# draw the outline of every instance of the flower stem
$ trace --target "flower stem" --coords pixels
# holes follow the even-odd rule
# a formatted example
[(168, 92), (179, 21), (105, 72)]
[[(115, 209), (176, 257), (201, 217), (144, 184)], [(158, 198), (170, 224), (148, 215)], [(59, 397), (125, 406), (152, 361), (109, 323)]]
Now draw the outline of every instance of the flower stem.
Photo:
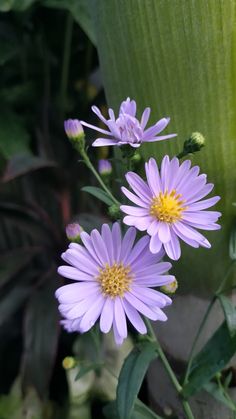
[(84, 148), (78, 149), (78, 150), (82, 157), (84, 161), (87, 166), (91, 171), (94, 175), (98, 181), (100, 185), (107, 194), (111, 199), (117, 206), (121, 206), (120, 205), (119, 201), (115, 198), (102, 179), (99, 174), (94, 167), (89, 158)]
[[(166, 357), (156, 336), (150, 322), (146, 317), (144, 320), (147, 327), (148, 333), (149, 336), (156, 346), (158, 354), (166, 371), (170, 378), (170, 379), (178, 394), (181, 396), (182, 391), (182, 387), (179, 382)], [(184, 411), (187, 419), (194, 419), (193, 412), (192, 414), (191, 408), (187, 400), (181, 397), (181, 399)]]

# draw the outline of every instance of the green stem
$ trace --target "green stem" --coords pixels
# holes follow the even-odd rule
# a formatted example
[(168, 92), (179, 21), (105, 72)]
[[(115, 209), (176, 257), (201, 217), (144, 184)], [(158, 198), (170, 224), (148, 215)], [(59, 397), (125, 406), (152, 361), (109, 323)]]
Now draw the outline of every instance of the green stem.
[(105, 184), (104, 182), (94, 167), (89, 158), (85, 150), (83, 149), (78, 149), (84, 161), (87, 166), (91, 171), (94, 175), (103, 189), (111, 199), (117, 206), (121, 206), (119, 202), (113, 195)]
[[(170, 378), (170, 379), (178, 394), (181, 396), (182, 391), (182, 387), (179, 382), (175, 375), (175, 374), (168, 361), (155, 334), (151, 324), (149, 320), (146, 317), (144, 320), (147, 327), (148, 333), (149, 336), (156, 346), (158, 354), (166, 371)], [(187, 419), (194, 419), (193, 412), (192, 414), (191, 408), (187, 400), (181, 397), (181, 399), (184, 411), (186, 415)]]
[(66, 22), (65, 34), (64, 45), (63, 53), (62, 68), (61, 76), (60, 89), (60, 104), (62, 112), (63, 113), (64, 113), (66, 102), (67, 89), (69, 72), (69, 68), (71, 52), (71, 44), (73, 28), (73, 17), (71, 13), (68, 13), (67, 19)]

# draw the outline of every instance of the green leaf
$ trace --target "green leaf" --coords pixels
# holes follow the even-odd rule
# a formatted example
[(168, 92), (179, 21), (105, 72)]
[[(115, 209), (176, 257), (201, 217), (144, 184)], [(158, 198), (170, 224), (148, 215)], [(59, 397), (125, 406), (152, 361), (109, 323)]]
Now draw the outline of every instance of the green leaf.
[(23, 11), (30, 7), (34, 2), (35, 4), (37, 0), (1, 0), (0, 5), (0, 11), (5, 12), (7, 12), (11, 10), (19, 11)]
[[(141, 401), (138, 399), (136, 399), (132, 414), (131, 415), (130, 419), (163, 419), (163, 418), (156, 414), (150, 409)], [(104, 407), (103, 412), (106, 418), (109, 419), (120, 419), (118, 415), (117, 410), (116, 401), (113, 401), (108, 404)]]
[(49, 7), (66, 9), (70, 11), (76, 21), (81, 27), (94, 45), (96, 45), (96, 41), (95, 32), (93, 24), (91, 17), (91, 8), (88, 0), (41, 0), (41, 3), (45, 6)]
[(79, 371), (75, 378), (75, 381), (79, 380), (81, 378), (89, 372), (92, 371), (99, 371), (101, 368), (103, 364), (101, 363), (92, 363), (94, 364), (86, 365), (82, 365), (79, 367)]
[(236, 309), (235, 307), (230, 300), (230, 299), (223, 295), (218, 295), (218, 298), (221, 304), (225, 317), (229, 332), (232, 337), (235, 335), (236, 331)]
[(3, 175), (2, 182), (8, 182), (18, 177), (37, 170), (45, 168), (50, 168), (58, 166), (55, 162), (39, 157), (33, 156), (26, 154), (17, 154), (12, 157), (8, 162), (5, 170)]
[(24, 152), (30, 154), (31, 152), (29, 146), (30, 138), (28, 133), (21, 118), (16, 114), (9, 110), (5, 111), (1, 110), (0, 115), (0, 152), (5, 158), (9, 159), (15, 154)]
[(97, 198), (103, 202), (110, 206), (111, 204), (112, 206), (113, 202), (109, 196), (108, 196), (106, 192), (101, 189), (97, 187), (86, 186), (81, 189), (81, 190), (85, 192), (89, 193)]
[(144, 377), (148, 367), (151, 361), (157, 357), (157, 354), (155, 344), (148, 342), (144, 342), (139, 344), (133, 349), (125, 360), (120, 373), (118, 382), (117, 391), (117, 409), (120, 419), (126, 418), (126, 419), (130, 418), (135, 401), (140, 388)]
[(217, 400), (221, 403), (228, 407), (230, 409), (235, 412), (236, 411), (236, 407), (232, 401), (228, 398), (226, 396), (223, 392), (219, 387), (217, 383), (213, 382), (208, 382), (210, 383), (206, 383), (203, 388)]
[(228, 363), (236, 351), (236, 334), (232, 338), (229, 332), (225, 321), (217, 330), (214, 334), (199, 353), (198, 353), (194, 359), (193, 364), (189, 378), (189, 382), (184, 386), (183, 391), (183, 395), (187, 398), (198, 391), (208, 382), (213, 378), (215, 374), (223, 369)]
[(25, 390), (29, 387), (34, 387), (37, 391), (40, 397), (44, 398), (48, 396), (49, 386), (50, 379), (55, 360), (59, 334), (59, 324), (57, 304), (54, 296), (56, 284), (56, 272), (53, 268), (48, 271), (43, 278), (43, 285), (34, 292), (27, 308), (25, 320), (24, 333), (24, 347), (22, 371), (23, 389)]

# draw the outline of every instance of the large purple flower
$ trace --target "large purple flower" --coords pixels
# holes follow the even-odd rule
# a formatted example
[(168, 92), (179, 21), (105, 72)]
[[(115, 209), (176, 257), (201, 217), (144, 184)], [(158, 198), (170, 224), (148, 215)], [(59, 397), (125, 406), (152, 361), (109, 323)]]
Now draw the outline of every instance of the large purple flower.
[(141, 231), (146, 231), (151, 236), (150, 243), (150, 249), (152, 253), (156, 253), (160, 251), (163, 245), (168, 256), (172, 259), (176, 260), (180, 258), (181, 252), (179, 238), (191, 246), (196, 247), (202, 246), (209, 248), (211, 246), (207, 239), (195, 229), (214, 230), (221, 228), (216, 222), (221, 214), (220, 212), (204, 210), (214, 205), (221, 198), (217, 196), (205, 200), (201, 200), (212, 191), (214, 184), (206, 183), (207, 179), (205, 174), (199, 175), (199, 166), (190, 167), (191, 163), (188, 159), (181, 164), (176, 157), (171, 160), (166, 155), (162, 161), (160, 174), (156, 162), (152, 157), (145, 165), (147, 183), (139, 176), (131, 171), (126, 174), (126, 178), (134, 193), (122, 186), (123, 193), (137, 206), (132, 206), (122, 205), (121, 210), (127, 214), (124, 218), (125, 224), (134, 226)]
[(129, 228), (122, 240), (119, 223), (115, 223), (111, 228), (106, 224), (102, 225), (101, 235), (97, 230), (93, 230), (90, 235), (85, 232), (80, 233), (84, 246), (73, 243), (69, 245), (69, 249), (62, 255), (63, 260), (73, 266), (61, 266), (58, 270), (60, 275), (78, 282), (63, 286), (55, 292), (60, 304), (59, 309), (64, 318), (61, 322), (68, 331), (77, 331), (82, 333), (88, 331), (100, 317), (100, 330), (106, 334), (113, 327), (115, 342), (120, 345), (127, 334), (127, 327), (126, 316), (141, 335), (147, 332), (144, 322), (139, 313), (153, 320), (167, 321), (166, 316), (161, 309), (167, 305), (171, 304), (171, 299), (164, 294), (150, 288), (172, 283), (175, 277), (169, 275), (162, 275), (171, 268), (171, 264), (167, 262), (159, 262), (163, 254), (153, 255), (149, 249), (149, 237), (145, 236), (134, 245), (136, 234), (135, 228)]
[(96, 106), (92, 107), (93, 112), (97, 115), (100, 120), (109, 128), (106, 130), (100, 128), (82, 121), (81, 124), (108, 136), (108, 138), (98, 138), (93, 142), (93, 146), (123, 145), (128, 144), (134, 147), (139, 147), (144, 142), (151, 142), (164, 140), (176, 136), (176, 134), (172, 134), (159, 136), (158, 134), (165, 129), (171, 118), (163, 118), (154, 125), (145, 130), (150, 114), (150, 108), (146, 108), (143, 113), (140, 122), (136, 117), (136, 102), (128, 98), (121, 103), (118, 117), (116, 120), (113, 109), (109, 109), (109, 118), (107, 121)]

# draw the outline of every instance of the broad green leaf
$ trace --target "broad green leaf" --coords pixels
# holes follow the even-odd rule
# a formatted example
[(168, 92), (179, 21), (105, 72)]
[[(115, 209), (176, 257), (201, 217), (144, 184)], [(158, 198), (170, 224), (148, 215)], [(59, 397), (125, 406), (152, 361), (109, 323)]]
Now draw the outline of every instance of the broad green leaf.
[(96, 45), (96, 41), (95, 32), (91, 17), (91, 9), (88, 0), (41, 0), (41, 3), (45, 6), (55, 8), (59, 8), (66, 9), (70, 11), (74, 18), (84, 31), (94, 45)]
[[(163, 419), (162, 417), (156, 414), (150, 409), (141, 401), (138, 399), (136, 399), (132, 414), (131, 415), (130, 419)], [(120, 419), (118, 415), (117, 410), (116, 401), (113, 401), (104, 407), (103, 412), (106, 418), (109, 419)]]
[(11, 111), (5, 111), (1, 110), (0, 115), (0, 152), (5, 158), (9, 159), (15, 154), (24, 152), (28, 154), (31, 154), (29, 146), (30, 138), (28, 133), (24, 126), (21, 118), (16, 114)]
[(92, 363), (94, 364), (86, 365), (82, 365), (79, 367), (79, 371), (75, 378), (75, 380), (78, 380), (88, 373), (88, 372), (93, 371), (99, 371), (101, 368), (103, 364), (101, 363)]
[(208, 382), (213, 378), (216, 373), (220, 371), (225, 367), (236, 352), (236, 334), (232, 338), (229, 332), (225, 321), (217, 330), (199, 353), (195, 356), (189, 378), (189, 382), (184, 386), (183, 391), (184, 396), (188, 398), (190, 396), (198, 391)]
[[(117, 111), (121, 102), (129, 96), (137, 101), (138, 116), (147, 105), (152, 109), (150, 125), (163, 117), (170, 116), (171, 120), (166, 133), (178, 132), (178, 137), (165, 141), (144, 144), (139, 150), (146, 159), (151, 156), (155, 157), (159, 164), (164, 154), (175, 155), (182, 150), (183, 143), (193, 131), (200, 131), (206, 138), (206, 145), (203, 150), (192, 157), (193, 164), (199, 164), (203, 172), (207, 174), (209, 182), (215, 183), (214, 193), (222, 197), (217, 207), (224, 215), (221, 222), (223, 227), (220, 231), (205, 233), (212, 244), (212, 249), (193, 249), (183, 243), (181, 259), (175, 266), (175, 275), (181, 279), (182, 288), (184, 292), (208, 293), (216, 289), (227, 268), (228, 260), (228, 237), (235, 214), (235, 208), (231, 205), (235, 200), (236, 173), (235, 166), (236, 144), (236, 105), (235, 84), (236, 56), (235, 52), (236, 42), (235, 20), (236, 10), (236, 2), (228, 0), (191, 0), (187, 1), (159, 0), (114, 0), (104, 1), (90, 0), (91, 7), (96, 35), (99, 58), (108, 105)], [(236, 277), (236, 270), (232, 282)]]
[(81, 189), (82, 191), (87, 192), (99, 199), (101, 201), (105, 203), (110, 206), (111, 204), (112, 206), (113, 202), (109, 196), (108, 196), (106, 192), (101, 189), (97, 187), (86, 186)]
[(221, 390), (216, 382), (208, 382), (210, 383), (206, 383), (203, 388), (217, 400), (221, 403), (228, 407), (230, 409), (235, 412), (236, 410), (236, 405), (228, 398), (226, 396)]
[(144, 342), (139, 344), (133, 349), (125, 360), (120, 373), (118, 382), (117, 391), (117, 409), (119, 417), (121, 419), (125, 418), (128, 419), (130, 418), (135, 401), (143, 380), (143, 379), (151, 361), (157, 357), (156, 347), (153, 343), (149, 342)]
[(223, 295), (218, 295), (218, 298), (221, 304), (222, 308), (223, 309), (226, 321), (229, 331), (229, 332), (232, 337), (235, 335), (236, 331), (236, 309), (235, 307), (230, 300), (230, 299)]
[(59, 324), (57, 304), (54, 296), (56, 284), (56, 271), (52, 268), (44, 277), (44, 284), (38, 289), (36, 289), (29, 302), (26, 312), (24, 331), (24, 347), (22, 371), (23, 381), (23, 388), (32, 387), (36, 389), (40, 397), (45, 398), (48, 396), (50, 379), (55, 360), (59, 334)]
[(45, 168), (50, 168), (58, 166), (55, 162), (39, 157), (26, 154), (17, 154), (12, 157), (8, 162), (3, 175), (2, 181), (7, 182), (12, 180), (18, 177), (37, 170)]

